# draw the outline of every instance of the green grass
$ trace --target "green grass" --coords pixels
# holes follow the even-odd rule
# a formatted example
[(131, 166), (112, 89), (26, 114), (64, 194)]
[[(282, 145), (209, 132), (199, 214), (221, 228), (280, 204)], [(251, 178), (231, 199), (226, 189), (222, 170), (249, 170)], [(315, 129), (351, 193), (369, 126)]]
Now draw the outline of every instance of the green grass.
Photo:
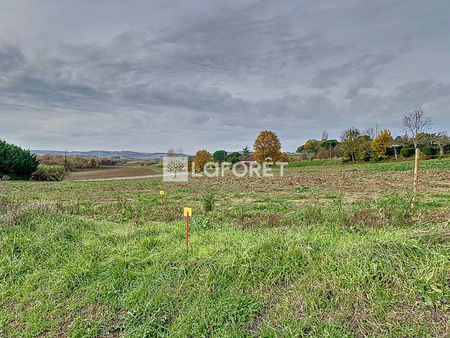
[(290, 168), (299, 168), (318, 167), (327, 167), (339, 165), (343, 165), (343, 164), (342, 160), (336, 159), (317, 159), (315, 160), (295, 161), (289, 163), (287, 167)]
[[(401, 171), (412, 170), (414, 167), (414, 160), (409, 159), (397, 161), (392, 160), (384, 162), (372, 163), (350, 163), (352, 162), (343, 163), (342, 160), (334, 159), (322, 159), (319, 160), (292, 162), (288, 163), (288, 168), (332, 168), (337, 166), (346, 167), (350, 170), (386, 171)], [(450, 169), (450, 157), (437, 159), (425, 160), (420, 160), (420, 169)]]
[[(237, 192), (233, 182), (220, 186), (200, 180), (182, 184), (164, 185), (160, 179), (141, 179), (132, 181), (43, 183), (17, 182), (2, 184), (0, 192), (0, 336), (51, 336), (90, 337), (110, 335), (135, 336), (364, 336), (444, 336), (448, 334), (449, 224), (427, 216), (429, 212), (448, 212), (448, 193), (427, 194), (431, 200), (424, 200), (421, 194), (416, 211), (410, 209), (409, 196), (402, 193), (389, 193), (370, 201), (347, 202), (344, 192), (325, 192), (313, 186), (289, 186), (269, 193), (263, 183)], [(185, 221), (181, 212), (183, 206), (192, 206), (194, 213), (190, 223), (190, 251), (185, 249)], [(203, 197), (211, 186), (215, 187), (217, 205), (210, 213), (202, 210)], [(159, 189), (165, 189), (165, 213), (160, 210)], [(239, 187), (246, 183), (238, 180)]]
[[(408, 160), (410, 161), (389, 162), (385, 162), (370, 164), (365, 165), (364, 168), (369, 171), (373, 170), (380, 171), (400, 171), (413, 170), (414, 166), (414, 160)], [(419, 165), (420, 169), (424, 170), (429, 169), (446, 169), (446, 170), (450, 169), (450, 158), (442, 158), (442, 159), (420, 160)]]

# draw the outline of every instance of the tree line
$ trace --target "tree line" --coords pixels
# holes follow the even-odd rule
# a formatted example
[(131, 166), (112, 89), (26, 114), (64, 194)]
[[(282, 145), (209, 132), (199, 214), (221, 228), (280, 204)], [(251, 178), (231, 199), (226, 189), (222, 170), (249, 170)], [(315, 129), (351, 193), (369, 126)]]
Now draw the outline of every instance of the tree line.
[[(343, 132), (339, 141), (335, 139), (329, 139), (326, 130), (322, 134), (322, 139), (310, 139), (304, 144), (298, 147), (294, 156), (281, 151), (281, 144), (280, 140), (275, 132), (268, 130), (261, 131), (253, 144), (253, 152), (246, 145), (241, 152), (228, 152), (222, 149), (216, 151), (212, 154), (205, 150), (199, 150), (194, 157), (189, 157), (189, 170), (193, 161), (196, 170), (201, 171), (205, 164), (213, 161), (221, 163), (228, 162), (234, 164), (241, 161), (257, 161), (261, 163), (265, 161), (276, 162), (287, 162), (292, 159), (297, 160), (332, 158), (341, 158), (345, 161), (377, 161), (390, 158), (409, 157), (415, 154), (415, 148), (420, 148), (423, 154), (431, 158), (438, 155), (443, 156), (450, 151), (450, 139), (445, 131), (433, 133), (427, 132), (432, 124), (431, 119), (425, 116), (424, 111), (419, 108), (403, 117), (403, 126), (406, 134), (394, 138), (388, 128), (379, 131), (372, 128), (361, 131), (357, 128), (351, 127)], [(33, 172), (37, 170), (39, 163), (49, 166), (58, 165), (69, 171), (78, 168), (96, 168), (103, 165), (115, 165), (121, 162), (121, 158), (107, 158), (95, 159), (76, 156), (70, 157), (59, 155), (46, 155), (38, 158), (28, 150), (7, 143), (0, 139), (0, 178), (5, 179), (14, 178), (19, 179), (30, 178)], [(175, 154), (172, 149), (167, 155)]]
[(339, 141), (335, 139), (329, 139), (327, 134), (324, 130), (321, 140), (311, 139), (297, 149), (297, 153), (301, 155), (302, 159), (342, 158), (346, 161), (377, 161), (389, 158), (394, 158), (398, 160), (399, 156), (406, 158), (413, 156), (416, 148), (420, 149), (424, 155), (431, 157), (439, 155), (444, 156), (449, 150), (450, 139), (445, 131), (431, 133), (426, 131), (431, 128), (432, 123), (431, 119), (427, 117), (422, 109), (417, 109), (403, 117), (403, 127), (405, 131), (404, 135), (393, 137), (390, 130), (384, 129), (380, 131), (370, 128), (362, 131), (355, 127), (351, 127), (343, 132)]
[[(256, 161), (260, 163), (265, 161), (270, 162), (289, 162), (290, 160), (289, 156), (286, 152), (281, 152), (281, 143), (276, 133), (268, 130), (264, 130), (259, 133), (253, 144), (254, 151), (250, 151), (249, 147), (245, 146), (241, 152), (233, 152), (229, 153), (224, 150), (217, 150), (212, 155), (206, 150), (199, 150), (193, 159), (189, 160), (194, 162), (194, 170), (198, 171), (202, 171), (206, 163), (214, 161), (219, 163), (228, 162), (232, 164), (235, 164), (241, 161)], [(189, 170), (193, 167), (189, 162)]]
[(204, 149), (198, 151), (194, 157), (189, 160), (195, 162), (195, 170), (202, 170), (204, 164), (212, 161), (217, 162), (229, 162), (233, 164), (240, 161), (257, 161), (261, 163), (268, 159), (273, 162), (280, 161), (287, 162), (291, 160), (305, 160), (335, 158), (341, 158), (345, 161), (377, 161), (392, 158), (398, 159), (400, 157), (407, 158), (413, 156), (416, 148), (421, 149), (422, 153), (430, 158), (437, 156), (443, 156), (450, 151), (450, 139), (445, 131), (434, 133), (426, 132), (432, 125), (431, 119), (426, 117), (423, 109), (419, 108), (403, 117), (403, 127), (405, 131), (404, 135), (393, 137), (390, 130), (386, 129), (379, 131), (373, 128), (362, 130), (355, 127), (349, 128), (342, 133), (340, 140), (328, 138), (328, 133), (324, 130), (321, 139), (311, 139), (298, 147), (295, 154), (289, 154), (281, 152), (281, 143), (275, 132), (267, 130), (261, 131), (254, 142), (252, 152), (247, 146), (240, 152), (228, 152), (222, 149), (216, 151), (212, 154)]

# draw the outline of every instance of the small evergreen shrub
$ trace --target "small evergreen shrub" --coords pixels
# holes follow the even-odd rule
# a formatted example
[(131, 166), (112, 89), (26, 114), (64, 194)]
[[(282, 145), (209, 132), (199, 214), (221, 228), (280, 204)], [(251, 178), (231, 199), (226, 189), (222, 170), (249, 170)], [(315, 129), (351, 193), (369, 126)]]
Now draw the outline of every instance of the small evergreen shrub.
[(209, 191), (207, 191), (203, 198), (204, 211), (206, 212), (210, 212), (214, 210), (216, 199), (215, 192), (211, 190)]
[(430, 146), (424, 146), (421, 150), (424, 155), (436, 155), (439, 151), (440, 150), (436, 147)]
[(406, 157), (410, 157), (414, 155), (415, 153), (415, 148), (402, 148), (400, 151), (400, 155), (406, 158)]
[(59, 181), (63, 180), (66, 175), (66, 173), (63, 166), (55, 166), (39, 165), (37, 170), (32, 174), (32, 179), (36, 181)]
[(240, 159), (237, 157), (232, 157), (228, 159), (229, 162), (234, 165), (235, 163), (240, 162)]

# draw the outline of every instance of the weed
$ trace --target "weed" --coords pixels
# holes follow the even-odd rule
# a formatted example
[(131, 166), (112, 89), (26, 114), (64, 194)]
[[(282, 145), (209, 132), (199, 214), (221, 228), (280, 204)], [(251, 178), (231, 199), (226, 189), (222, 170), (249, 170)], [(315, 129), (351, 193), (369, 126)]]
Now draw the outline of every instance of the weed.
[(216, 199), (216, 195), (215, 191), (211, 190), (208, 190), (204, 193), (203, 198), (203, 203), (204, 211), (206, 212), (210, 212), (214, 210)]

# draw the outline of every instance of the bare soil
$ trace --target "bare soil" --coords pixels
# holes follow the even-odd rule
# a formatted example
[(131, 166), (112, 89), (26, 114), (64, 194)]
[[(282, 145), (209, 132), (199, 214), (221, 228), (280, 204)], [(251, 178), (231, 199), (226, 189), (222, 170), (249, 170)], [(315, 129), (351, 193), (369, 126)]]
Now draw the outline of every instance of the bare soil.
[(149, 168), (121, 167), (109, 167), (107, 168), (82, 169), (72, 172), (66, 180), (74, 181), (93, 180), (111, 179), (118, 178), (128, 178), (155, 175), (159, 174), (153, 170)]

